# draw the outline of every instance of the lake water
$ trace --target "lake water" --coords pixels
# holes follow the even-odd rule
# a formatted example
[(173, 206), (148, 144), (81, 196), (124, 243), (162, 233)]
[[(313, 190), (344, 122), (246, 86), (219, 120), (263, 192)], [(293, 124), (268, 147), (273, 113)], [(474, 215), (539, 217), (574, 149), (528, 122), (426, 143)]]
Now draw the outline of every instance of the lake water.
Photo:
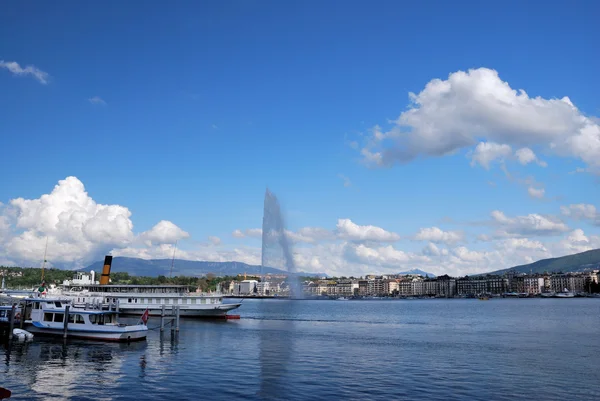
[[(36, 339), (28, 344), (13, 343), (11, 348), (0, 347), (0, 385), (14, 391), (11, 400), (166, 400), (219, 399), (276, 400), (383, 400), (396, 399), (417, 400), (600, 400), (600, 299), (493, 299), (489, 301), (468, 300), (324, 301), (246, 300), (239, 310), (242, 320), (214, 321), (183, 320), (178, 341), (172, 341), (168, 330), (161, 342), (159, 330), (152, 330), (146, 343), (109, 344), (69, 340), (65, 347), (61, 340)], [(158, 326), (158, 319), (150, 318), (149, 327)]]

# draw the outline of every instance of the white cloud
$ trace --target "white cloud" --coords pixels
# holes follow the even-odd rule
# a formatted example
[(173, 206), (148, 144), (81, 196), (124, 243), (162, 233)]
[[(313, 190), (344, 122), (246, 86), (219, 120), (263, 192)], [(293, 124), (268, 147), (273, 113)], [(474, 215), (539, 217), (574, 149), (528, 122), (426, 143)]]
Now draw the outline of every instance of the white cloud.
[(140, 238), (147, 243), (148, 246), (160, 244), (173, 244), (178, 241), (189, 237), (189, 234), (170, 221), (162, 220), (149, 230), (140, 234)]
[(528, 187), (528, 193), (530, 197), (538, 199), (542, 199), (544, 197), (545, 193), (545, 189), (541, 188)]
[(443, 156), (474, 145), (479, 141), (499, 143), (517, 147), (527, 147), (535, 145), (559, 156), (576, 157), (600, 172), (600, 127), (594, 119), (586, 117), (574, 106), (567, 96), (560, 99), (546, 99), (539, 97), (530, 97), (524, 90), (513, 90), (507, 82), (502, 81), (495, 70), (481, 68), (452, 73), (446, 80), (432, 79), (419, 94), (409, 93), (411, 102), (409, 108), (400, 115), (392, 128), (384, 133), (378, 126), (369, 133), (366, 144), (361, 150), (365, 163), (376, 166), (389, 166), (398, 162), (408, 162), (420, 156), (425, 157)]
[(524, 216), (507, 217), (503, 212), (496, 210), (491, 213), (492, 221), (492, 225), (497, 227), (495, 237), (519, 237), (534, 236), (557, 235), (565, 232), (569, 230), (568, 226), (565, 223), (550, 216), (545, 216), (537, 214), (531, 214)]
[(243, 238), (247, 237), (256, 238), (262, 238), (262, 229), (260, 228), (250, 228), (252, 229), (247, 229), (243, 231), (239, 229), (237, 229), (232, 232), (232, 236), (235, 238)]
[(384, 230), (382, 228), (370, 225), (361, 226), (356, 224), (349, 219), (338, 219), (336, 231), (339, 238), (354, 241), (394, 242), (397, 241), (401, 238), (398, 234)]
[(79, 265), (90, 261), (114, 247), (124, 246), (134, 240), (133, 225), (130, 219), (131, 213), (125, 206), (97, 204), (87, 193), (82, 183), (75, 177), (68, 177), (58, 183), (50, 194), (43, 195), (39, 198), (30, 200), (19, 198), (11, 200), (9, 206), (10, 212), (8, 216), (9, 222), (14, 228), (15, 234), (4, 242), (3, 248), (11, 259), (30, 264), (42, 261), (46, 239), (48, 237), (48, 259), (55, 262)]
[(538, 159), (534, 152), (529, 148), (527, 147), (519, 149), (515, 152), (515, 156), (521, 165), (526, 165), (530, 163), (535, 162), (542, 167), (547, 167), (547, 163)]
[(418, 255), (400, 250), (397, 249), (390, 245), (373, 248), (363, 244), (346, 244), (345, 254), (352, 260), (362, 263), (385, 267), (390, 267), (397, 269), (404, 267), (407, 263), (414, 262), (425, 262), (429, 261), (429, 257), (422, 255)]
[(420, 241), (429, 241), (435, 243), (454, 244), (463, 241), (464, 237), (463, 233), (456, 231), (444, 231), (437, 227), (431, 227), (429, 228), (421, 228), (414, 238)]
[(600, 248), (600, 236), (587, 236), (582, 229), (576, 229), (571, 231), (568, 236), (560, 241), (556, 244), (551, 244), (553, 257), (588, 251), (589, 250)]
[[(210, 245), (206, 244), (194, 249), (188, 250), (177, 248), (175, 256), (179, 259), (198, 261), (213, 261), (218, 262), (235, 261), (255, 265), (260, 265), (260, 248), (241, 247), (232, 249), (223, 249)], [(112, 255), (148, 259), (168, 259), (172, 258), (174, 250), (174, 244), (161, 244), (156, 246), (146, 247), (136, 247), (134, 246), (112, 250)]]
[(546, 247), (544, 246), (542, 242), (525, 238), (512, 238), (504, 240), (498, 242), (497, 245), (500, 248), (508, 251), (512, 251), (517, 249), (532, 250), (537, 250), (545, 252), (547, 251)]
[(106, 105), (106, 102), (101, 98), (97, 96), (93, 96), (95, 97), (88, 98), (88, 100), (91, 104), (100, 105)]
[(462, 245), (461, 247), (454, 248), (452, 252), (452, 255), (459, 260), (470, 263), (475, 262), (482, 262), (485, 258), (485, 252), (472, 251)]
[(0, 205), (0, 259), (24, 266), (39, 266), (42, 261), (47, 240), (47, 258), (50, 266), (65, 268), (83, 267), (102, 258), (106, 254), (123, 249), (132, 249), (144, 244), (147, 253), (154, 249), (164, 249), (164, 244), (173, 243), (177, 240), (189, 237), (187, 233), (171, 222), (163, 220), (149, 230), (138, 235), (134, 235), (131, 214), (128, 208), (118, 205), (104, 205), (96, 203), (86, 191), (82, 182), (75, 177), (69, 177), (59, 182), (49, 194), (45, 194), (36, 199), (15, 198), (11, 200), (7, 206)]
[(25, 76), (30, 75), (43, 84), (48, 84), (49, 74), (43, 71), (32, 65), (27, 66), (23, 68), (16, 62), (13, 61), (11, 62), (0, 60), (0, 68), (5, 68), (13, 74), (19, 76)]
[(220, 245), (221, 243), (221, 239), (219, 237), (213, 236), (208, 236), (208, 240), (214, 245)]
[(262, 229), (260, 228), (251, 228), (253, 229), (249, 229), (245, 230), (245, 235), (249, 237), (257, 238), (261, 238), (262, 236)]
[(352, 183), (350, 179), (346, 176), (342, 174), (338, 174), (338, 178), (340, 178), (343, 182), (344, 187), (351, 187), (352, 185)]
[(562, 214), (575, 220), (589, 220), (593, 224), (600, 225), (600, 214), (597, 210), (595, 206), (590, 204), (573, 204), (566, 206), (561, 206), (561, 212)]
[(448, 250), (444, 248), (440, 248), (430, 241), (422, 250), (422, 254), (428, 256), (435, 256), (448, 255)]
[(490, 163), (496, 160), (504, 161), (507, 158), (512, 154), (512, 150), (510, 146), (505, 144), (499, 144), (492, 142), (480, 142), (476, 147), (474, 151), (470, 154), (471, 158), (471, 166), (479, 164), (486, 169), (490, 169)]

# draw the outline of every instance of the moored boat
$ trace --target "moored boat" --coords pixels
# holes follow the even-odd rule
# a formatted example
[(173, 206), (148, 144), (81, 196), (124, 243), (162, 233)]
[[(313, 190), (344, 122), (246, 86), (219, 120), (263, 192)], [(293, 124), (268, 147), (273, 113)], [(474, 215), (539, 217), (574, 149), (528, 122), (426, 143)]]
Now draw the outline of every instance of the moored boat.
[(175, 307), (179, 307), (181, 317), (220, 317), (225, 318), (228, 312), (241, 306), (241, 303), (223, 303), (223, 294), (190, 293), (188, 286), (167, 284), (159, 285), (111, 285), (109, 281), (112, 258), (108, 255), (105, 259), (104, 271), (102, 275), (103, 281), (97, 282), (93, 271), (88, 274), (81, 272), (77, 272), (73, 280), (67, 280), (58, 288), (50, 290), (50, 294), (66, 297), (72, 300), (75, 306), (83, 307), (87, 304), (99, 304), (107, 306), (111, 304), (118, 304), (119, 313), (129, 315), (139, 315), (148, 309), (150, 316), (160, 316), (163, 307), (168, 311)]
[[(130, 325), (118, 323), (116, 310), (102, 310), (71, 307), (71, 302), (67, 299), (35, 298), (27, 298), (25, 310), (27, 314), (25, 322), (29, 332), (37, 334), (55, 336), (62, 336), (66, 333), (69, 338), (124, 342), (144, 340), (147, 335), (148, 329), (145, 323)], [(147, 315), (141, 320), (147, 319)], [(65, 307), (69, 305), (69, 310)]]

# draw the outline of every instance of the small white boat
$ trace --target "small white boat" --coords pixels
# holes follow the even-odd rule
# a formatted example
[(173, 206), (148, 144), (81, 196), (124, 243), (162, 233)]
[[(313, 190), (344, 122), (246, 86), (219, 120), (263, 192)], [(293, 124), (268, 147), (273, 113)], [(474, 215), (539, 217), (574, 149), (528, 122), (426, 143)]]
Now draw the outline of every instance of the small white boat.
[(29, 341), (33, 339), (34, 335), (31, 333), (25, 330), (16, 328), (17, 329), (13, 329), (13, 337), (17, 339), (22, 341), (25, 340)]
[(575, 294), (571, 292), (559, 292), (561, 293), (556, 293), (555, 296), (557, 298), (574, 298), (575, 296)]
[[(71, 307), (70, 300), (61, 299), (31, 298), (26, 300), (28, 305), (26, 309), (30, 314), (25, 321), (30, 332), (42, 335), (64, 336), (66, 325), (66, 333), (69, 338), (124, 342), (144, 340), (147, 335), (148, 329), (145, 324), (127, 325), (117, 322), (117, 311), (79, 308)], [(67, 317), (66, 315), (66, 305), (70, 306)]]

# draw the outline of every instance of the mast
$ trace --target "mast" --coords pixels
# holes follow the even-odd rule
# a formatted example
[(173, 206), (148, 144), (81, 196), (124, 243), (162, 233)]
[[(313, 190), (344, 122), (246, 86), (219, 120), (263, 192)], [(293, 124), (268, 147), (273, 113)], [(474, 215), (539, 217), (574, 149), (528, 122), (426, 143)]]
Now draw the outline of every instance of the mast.
[(48, 240), (48, 235), (46, 238), (45, 249), (44, 253), (42, 269), (41, 274), (41, 278), (42, 284), (44, 281), (44, 275), (45, 265), (47, 261), (46, 258), (47, 254)]
[(170, 280), (172, 277), (172, 273), (174, 265), (175, 255), (177, 247), (177, 243), (178, 241), (176, 240), (174, 247), (172, 261), (170, 272)]

